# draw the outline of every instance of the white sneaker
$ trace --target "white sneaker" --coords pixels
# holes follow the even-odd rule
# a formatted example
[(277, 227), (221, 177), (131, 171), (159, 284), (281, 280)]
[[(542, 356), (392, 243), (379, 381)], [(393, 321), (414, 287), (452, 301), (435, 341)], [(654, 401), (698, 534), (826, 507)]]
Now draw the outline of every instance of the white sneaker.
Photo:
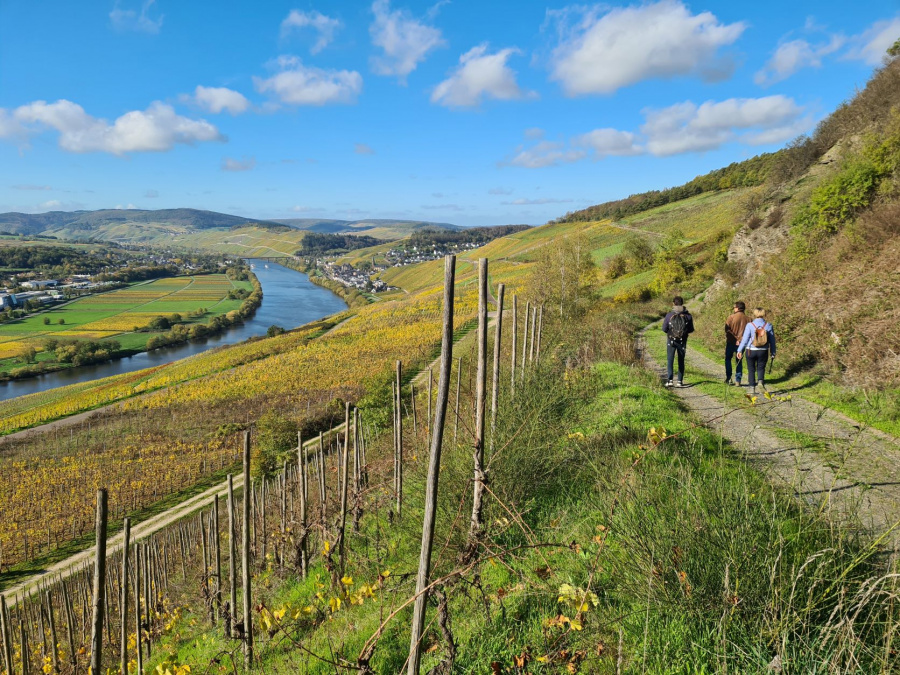
[(673, 380), (668, 380), (665, 385), (667, 387), (673, 387)]

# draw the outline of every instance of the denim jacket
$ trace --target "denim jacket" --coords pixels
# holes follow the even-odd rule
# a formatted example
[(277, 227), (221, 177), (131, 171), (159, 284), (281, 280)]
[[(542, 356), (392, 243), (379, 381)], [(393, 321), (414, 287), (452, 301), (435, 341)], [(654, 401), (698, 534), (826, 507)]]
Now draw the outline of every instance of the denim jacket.
[[(737, 352), (742, 353), (746, 348), (759, 351), (766, 350), (770, 350), (771, 356), (775, 357), (776, 351), (776, 340), (772, 324), (761, 318), (756, 318), (745, 327), (744, 333)], [(756, 328), (764, 327), (767, 333), (768, 340), (766, 347), (753, 347), (753, 336)]]

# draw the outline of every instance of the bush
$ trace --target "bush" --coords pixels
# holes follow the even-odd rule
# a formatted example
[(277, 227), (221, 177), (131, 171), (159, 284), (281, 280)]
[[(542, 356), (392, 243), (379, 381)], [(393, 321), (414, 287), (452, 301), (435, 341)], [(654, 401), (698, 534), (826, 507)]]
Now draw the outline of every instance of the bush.
[(679, 260), (673, 258), (659, 262), (656, 268), (655, 278), (652, 283), (652, 289), (657, 294), (664, 293), (672, 289), (686, 278), (686, 270), (684, 264)]
[(257, 424), (257, 452), (254, 458), (254, 473), (258, 476), (270, 477), (278, 473), (287, 457), (296, 449), (298, 426), (296, 422), (287, 418), (280, 412), (272, 410), (262, 415)]
[(653, 263), (655, 251), (653, 245), (644, 237), (637, 235), (630, 235), (623, 245), (623, 254), (627, 259), (629, 267), (632, 271), (640, 271), (649, 268)]
[(44, 325), (48, 325), (52, 322), (51, 321), (49, 316), (45, 316), (43, 319), (43, 323)]
[(274, 337), (282, 334), (286, 332), (284, 328), (280, 326), (276, 325), (271, 325), (267, 330), (266, 337)]
[(606, 277), (611, 280), (617, 279), (627, 273), (628, 269), (628, 261), (624, 254), (618, 254), (613, 256), (612, 256), (605, 261), (603, 269)]
[(57, 323), (59, 324), (57, 325), (63, 325), (65, 324), (65, 320), (64, 318), (60, 318)]

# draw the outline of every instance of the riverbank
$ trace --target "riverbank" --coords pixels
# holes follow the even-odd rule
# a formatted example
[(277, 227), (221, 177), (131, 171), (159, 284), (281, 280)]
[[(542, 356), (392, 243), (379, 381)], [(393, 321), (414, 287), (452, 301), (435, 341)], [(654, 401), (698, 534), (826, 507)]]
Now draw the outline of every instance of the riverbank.
[[(271, 265), (269, 269), (257, 264), (255, 276), (262, 290), (264, 298), (254, 312), (240, 322), (230, 324), (218, 332), (184, 342), (160, 347), (149, 351), (136, 349), (128, 356), (104, 363), (78, 367), (70, 367), (57, 372), (43, 374), (31, 378), (0, 383), (0, 400), (8, 400), (32, 394), (45, 393), (54, 388), (76, 385), (158, 367), (223, 346), (243, 342), (252, 337), (264, 336), (271, 325), (278, 325), (288, 329), (309, 324), (345, 310), (347, 305), (337, 296), (312, 284), (303, 273), (278, 265)], [(123, 342), (122, 348), (130, 346)], [(7, 406), (0, 405), (0, 410)]]

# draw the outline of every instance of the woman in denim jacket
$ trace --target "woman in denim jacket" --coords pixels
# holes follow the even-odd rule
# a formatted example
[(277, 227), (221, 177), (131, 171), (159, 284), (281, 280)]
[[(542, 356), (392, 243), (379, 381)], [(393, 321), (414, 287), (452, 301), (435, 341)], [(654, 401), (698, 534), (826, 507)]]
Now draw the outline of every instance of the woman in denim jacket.
[(766, 320), (766, 311), (762, 308), (755, 308), (754, 313), (754, 319), (745, 328), (742, 339), (738, 347), (737, 358), (741, 359), (746, 349), (749, 375), (749, 385), (755, 395), (756, 391), (757, 380), (762, 391), (767, 392), (764, 383), (766, 366), (770, 358), (774, 360), (776, 353), (776, 342), (773, 325)]

